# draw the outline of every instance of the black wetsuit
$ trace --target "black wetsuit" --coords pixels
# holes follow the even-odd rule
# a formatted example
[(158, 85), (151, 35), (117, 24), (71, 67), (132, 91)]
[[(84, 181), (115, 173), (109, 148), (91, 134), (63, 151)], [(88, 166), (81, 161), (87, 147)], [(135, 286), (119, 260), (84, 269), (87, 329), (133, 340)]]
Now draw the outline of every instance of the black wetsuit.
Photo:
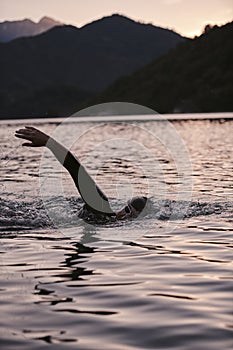
[(71, 152), (68, 152), (65, 158), (63, 165), (69, 172), (85, 204), (79, 213), (79, 217), (86, 221), (91, 222), (108, 222), (115, 221), (116, 215), (112, 210), (109, 203), (107, 196), (103, 193), (85, 169), (80, 163), (73, 155)]

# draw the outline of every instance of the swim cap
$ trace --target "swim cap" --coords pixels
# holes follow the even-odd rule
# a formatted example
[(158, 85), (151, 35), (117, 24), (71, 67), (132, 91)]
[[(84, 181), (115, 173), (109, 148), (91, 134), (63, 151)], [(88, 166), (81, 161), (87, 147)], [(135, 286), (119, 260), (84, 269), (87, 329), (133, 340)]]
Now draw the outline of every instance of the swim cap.
[(146, 204), (147, 200), (147, 198), (143, 196), (144, 197), (135, 197), (131, 199), (128, 203), (134, 207), (138, 212), (141, 212), (144, 208)]

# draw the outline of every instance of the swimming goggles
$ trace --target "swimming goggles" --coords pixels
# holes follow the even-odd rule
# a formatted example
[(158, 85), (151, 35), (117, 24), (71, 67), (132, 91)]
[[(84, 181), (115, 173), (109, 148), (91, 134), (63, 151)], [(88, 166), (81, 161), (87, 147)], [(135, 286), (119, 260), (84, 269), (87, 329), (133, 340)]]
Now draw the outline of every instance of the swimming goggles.
[(129, 205), (127, 205), (124, 209), (127, 214), (128, 214), (132, 213), (132, 211)]

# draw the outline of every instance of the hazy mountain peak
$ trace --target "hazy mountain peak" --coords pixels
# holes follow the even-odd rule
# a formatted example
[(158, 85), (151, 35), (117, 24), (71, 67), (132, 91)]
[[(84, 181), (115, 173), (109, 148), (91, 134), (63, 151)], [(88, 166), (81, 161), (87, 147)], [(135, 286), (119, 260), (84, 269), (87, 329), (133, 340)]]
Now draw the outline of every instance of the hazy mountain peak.
[(7, 21), (0, 23), (0, 42), (7, 42), (20, 37), (24, 37), (33, 36), (39, 34), (59, 25), (60, 25), (64, 24), (60, 22), (46, 16), (43, 16), (38, 23), (36, 23), (30, 19), (26, 18), (22, 20), (12, 21)]
[(43, 24), (58, 25), (63, 25), (63, 23), (59, 21), (55, 20), (54, 19), (47, 16), (43, 16), (39, 21), (38, 24)]

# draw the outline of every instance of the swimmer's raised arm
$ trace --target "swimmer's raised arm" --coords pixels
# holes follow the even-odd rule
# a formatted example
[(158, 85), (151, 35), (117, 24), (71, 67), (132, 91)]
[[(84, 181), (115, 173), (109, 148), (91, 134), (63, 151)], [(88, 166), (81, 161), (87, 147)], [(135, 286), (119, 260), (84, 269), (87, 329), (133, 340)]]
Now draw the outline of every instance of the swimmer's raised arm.
[(23, 143), (23, 146), (30, 147), (47, 147), (54, 155), (61, 164), (67, 169), (71, 176), (83, 200), (86, 204), (88, 208), (94, 211), (104, 213), (110, 215), (114, 214), (111, 209), (108, 200), (106, 196), (99, 188), (83, 166), (81, 164), (79, 160), (65, 147), (50, 136), (35, 128), (26, 126), (24, 129), (20, 129), (16, 131), (15, 136), (22, 139), (27, 140), (27, 142)]

